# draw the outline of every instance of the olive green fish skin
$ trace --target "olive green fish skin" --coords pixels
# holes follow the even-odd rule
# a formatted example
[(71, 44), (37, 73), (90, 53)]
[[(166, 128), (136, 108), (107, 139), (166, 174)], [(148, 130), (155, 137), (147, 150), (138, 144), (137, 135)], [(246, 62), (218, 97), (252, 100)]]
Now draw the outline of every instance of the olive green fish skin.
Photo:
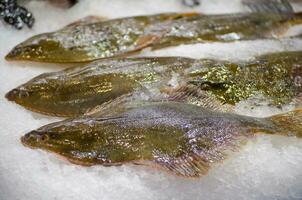
[(35, 36), (16, 46), (6, 57), (7, 60), (27, 60), (45, 62), (67, 63), (84, 62), (126, 54), (140, 49), (146, 46), (151, 42), (162, 34), (160, 31), (151, 35), (145, 31), (145, 27), (151, 24), (157, 23), (177, 17), (181, 16), (180, 14), (172, 13), (147, 16), (141, 16), (117, 19), (91, 23), (88, 21), (85, 23), (76, 23), (66, 27), (56, 32), (46, 33)]
[(59, 63), (78, 62), (85, 62), (102, 58), (126, 55), (147, 47), (160, 48), (182, 44), (191, 43), (217, 41), (224, 42), (262, 38), (272, 38), (282, 36), (285, 31), (293, 24), (298, 24), (302, 22), (302, 15), (262, 13), (237, 14), (219, 15), (179, 14), (172, 13), (170, 14), (164, 14), (116, 19), (94, 23), (84, 23), (66, 27), (56, 32), (41, 34), (33, 37), (15, 47), (6, 57), (7, 60), (24, 60), (44, 62), (55, 62)]
[(203, 68), (192, 70), (189, 73), (192, 79), (191, 83), (197, 85), (213, 94), (224, 103), (233, 104), (257, 94), (261, 94), (270, 100), (273, 105), (280, 105), (291, 102), (294, 99), (302, 101), (302, 52), (280, 52), (261, 56), (252, 61), (237, 64), (228, 62), (219, 62), (211, 60), (204, 64)]
[[(157, 95), (165, 95), (165, 91), (161, 92), (162, 88), (169, 88), (173, 91), (175, 86), (169, 85), (174, 76), (178, 76), (176, 86), (186, 83), (189, 85), (196, 85), (199, 90), (206, 93), (206, 96), (210, 94), (221, 102), (233, 105), (254, 95), (261, 94), (275, 105), (280, 105), (285, 104), (297, 99), (302, 101), (302, 85), (301, 81), (302, 73), (302, 52), (284, 52), (264, 55), (255, 59), (255, 60), (243, 63), (233, 63), (224, 61), (210, 60), (197, 60), (186, 58), (163, 57), (161, 58), (137, 58), (101, 60), (84, 66), (71, 68), (59, 72), (43, 74), (9, 92), (6, 96), (8, 100), (14, 101), (19, 104), (30, 110), (45, 114), (65, 117), (78, 116), (87, 113), (99, 106), (106, 104), (113, 106), (135, 100), (144, 100), (141, 94), (145, 94), (151, 98)], [(207, 107), (202, 100), (197, 97), (194, 101), (186, 100), (186, 102)], [(121, 98), (123, 102), (118, 102)]]
[(102, 60), (83, 66), (71, 68), (58, 72), (48, 73), (43, 74), (16, 88), (9, 92), (6, 96), (8, 100), (14, 101), (19, 104), (30, 110), (45, 114), (66, 117), (82, 115), (97, 106), (113, 101), (118, 98), (125, 96), (130, 96), (137, 92), (150, 91), (148, 89), (164, 87), (172, 77), (173, 73), (181, 73), (183, 69), (191, 66), (197, 61), (187, 58), (163, 58), (140, 58), (114, 59)]
[[(103, 165), (119, 165), (126, 162), (143, 163), (147, 161), (163, 166), (178, 162), (183, 162), (187, 159), (194, 159), (194, 154), (201, 158), (205, 166), (212, 162), (218, 161), (224, 159), (224, 150), (228, 148), (237, 147), (241, 143), (245, 142), (247, 138), (254, 135), (255, 131), (272, 134), (277, 129), (275, 125), (267, 120), (231, 114), (212, 112), (193, 105), (177, 103), (156, 103), (154, 104), (136, 108), (111, 118), (85, 117), (75, 119), (71, 119), (47, 125), (25, 135), (21, 139), (24, 145), (34, 148), (38, 148), (59, 154), (65, 157), (70, 161), (77, 164), (86, 165), (102, 164)], [(198, 174), (191, 174), (191, 176), (198, 176)]]
[(238, 14), (216, 15), (205, 15), (195, 16), (188, 18), (164, 22), (162, 26), (166, 28), (167, 30), (164, 36), (153, 45), (153, 49), (162, 48), (168, 46), (173, 46), (180, 44), (203, 42), (228, 42), (242, 40), (260, 39), (282, 37), (290, 26), (293, 24), (302, 22), (302, 16), (299, 15), (295, 16), (288, 14), (260, 13), (250, 13), (246, 14)]

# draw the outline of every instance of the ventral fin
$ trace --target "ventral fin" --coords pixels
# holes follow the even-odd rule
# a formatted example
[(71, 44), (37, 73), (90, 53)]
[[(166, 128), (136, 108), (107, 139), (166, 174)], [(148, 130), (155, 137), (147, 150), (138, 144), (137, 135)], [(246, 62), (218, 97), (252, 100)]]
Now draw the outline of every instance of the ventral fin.
[(227, 104), (225, 104), (217, 99), (216, 97), (212, 95), (208, 92), (200, 89), (198, 86), (192, 85), (183, 85), (169, 92), (169, 95), (168, 100), (170, 101), (174, 101), (188, 103), (200, 106), (209, 109), (216, 111), (227, 112), (232, 112), (234, 108), (234, 106)]
[(196, 154), (193, 154), (189, 155), (183, 156), (179, 158), (166, 158), (158, 159), (154, 161), (156, 165), (160, 167), (166, 171), (175, 175), (176, 175), (189, 178), (197, 178), (203, 175), (207, 174), (210, 168), (209, 163)]

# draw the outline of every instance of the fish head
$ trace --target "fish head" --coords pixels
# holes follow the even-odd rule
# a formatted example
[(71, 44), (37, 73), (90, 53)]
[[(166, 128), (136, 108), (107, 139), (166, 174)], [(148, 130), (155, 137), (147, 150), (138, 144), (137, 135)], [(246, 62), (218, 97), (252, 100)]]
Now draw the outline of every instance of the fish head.
[(32, 131), (28, 133), (21, 137), (21, 142), (25, 145), (32, 148), (40, 148), (47, 143), (48, 143), (49, 139), (49, 138), (48, 134), (38, 131)]
[[(139, 138), (135, 135), (121, 133), (116, 135), (118, 127), (110, 124), (103, 125), (96, 120), (86, 117), (71, 119), (47, 125), (36, 130), (30, 132), (21, 137), (21, 141), (24, 146), (35, 149), (39, 149), (53, 153), (62, 157), (73, 163), (81, 165), (90, 165), (94, 164), (111, 165), (117, 165), (120, 163), (136, 159), (140, 157), (139, 151), (136, 151), (142, 146), (142, 142), (138, 142)], [(128, 136), (130, 139), (126, 140)]]
[(66, 158), (70, 161), (78, 164), (89, 165), (92, 163), (94, 158), (92, 154), (94, 150), (94, 147), (96, 139), (94, 134), (90, 134), (89, 132), (85, 133), (80, 129), (84, 128), (76, 122), (69, 122), (72, 124), (61, 122), (55, 122), (57, 123), (50, 124), (28, 133), (21, 137), (21, 141), (24, 146), (29, 147), (35, 149), (39, 149), (54, 153), (58, 155)]
[(46, 62), (50, 62), (63, 63), (78, 62), (82, 62), (87, 56), (86, 52), (82, 49), (78, 48), (67, 47), (63, 45), (64, 43), (59, 41), (66, 37), (63, 32), (60, 37), (61, 39), (57, 39), (54, 33), (45, 33), (38, 35), (34, 36), (23, 42), (14, 47), (4, 58), (8, 61), (25, 61)]
[(26, 107), (27, 107), (31, 104), (35, 104), (36, 101), (41, 97), (40, 92), (36, 92), (25, 87), (18, 87), (14, 89), (13, 89), (7, 93), (5, 97), (10, 101), (13, 101), (17, 103), (18, 104), (23, 105)]
[(43, 61), (46, 57), (46, 55), (50, 55), (52, 50), (53, 51), (58, 48), (58, 44), (52, 40), (47, 38), (51, 38), (49, 34), (41, 34), (32, 37), (16, 46), (6, 55), (5, 59), (9, 61), (13, 60), (14, 61), (18, 60), (22, 60)]
[[(56, 80), (51, 80), (43, 79), (42, 76), (46, 76), (48, 74), (47, 73), (39, 76), (20, 86), (9, 91), (5, 96), (9, 101), (13, 101), (18, 104), (27, 108), (27, 109), (35, 111), (35, 110), (40, 108), (44, 108), (51, 105), (51, 101), (52, 102), (57, 98), (58, 98), (56, 94), (55, 96), (55, 91), (57, 90), (58, 86), (58, 81)], [(43, 112), (43, 110), (40, 111)]]
[[(66, 150), (65, 153), (69, 150), (74, 146), (80, 147), (81, 143), (79, 141), (79, 134), (76, 133), (77, 128), (75, 127), (77, 126), (72, 126), (64, 125), (63, 122), (56, 122), (58, 123), (53, 123), (32, 131), (26, 134), (22, 137), (21, 138), (21, 142), (26, 146), (33, 148), (38, 148), (46, 150), (49, 150), (60, 154), (64, 154), (64, 149)], [(81, 135), (83, 141), (85, 141), (85, 134)]]

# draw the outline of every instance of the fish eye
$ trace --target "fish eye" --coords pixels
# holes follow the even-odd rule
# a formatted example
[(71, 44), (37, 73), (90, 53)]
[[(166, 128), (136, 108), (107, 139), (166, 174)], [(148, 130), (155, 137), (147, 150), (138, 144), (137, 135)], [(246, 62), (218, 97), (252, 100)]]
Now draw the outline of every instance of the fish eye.
[(18, 89), (14, 89), (10, 92), (13, 94), (18, 94), (19, 92), (19, 90)]
[(40, 137), (41, 141), (45, 141), (49, 139), (48, 135), (42, 135), (41, 139)]
[(19, 96), (21, 98), (25, 98), (29, 96), (29, 93), (25, 91), (20, 91)]

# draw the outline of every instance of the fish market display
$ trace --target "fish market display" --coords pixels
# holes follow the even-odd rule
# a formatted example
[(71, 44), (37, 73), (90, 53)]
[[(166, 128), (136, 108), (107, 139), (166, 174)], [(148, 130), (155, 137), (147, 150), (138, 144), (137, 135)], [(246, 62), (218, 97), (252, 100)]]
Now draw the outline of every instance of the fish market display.
[(268, 118), (256, 118), (227, 113), (212, 112), (193, 105), (178, 103), (153, 103), (153, 104), (131, 109), (118, 115), (107, 118), (97, 117), (85, 117), (58, 122), (44, 126), (27, 134), (21, 138), (23, 144), (32, 148), (37, 148), (45, 150), (61, 155), (72, 163), (89, 166), (94, 165), (114, 166), (126, 163), (132, 163), (151, 166), (166, 170), (176, 175), (188, 177), (198, 177), (205, 174), (213, 164), (226, 158), (231, 151), (238, 150), (241, 145), (257, 133), (302, 137), (302, 109)]
[(111, 107), (121, 106), (135, 100), (165, 99), (190, 103), (215, 110), (226, 111), (230, 110), (229, 106), (255, 95), (260, 94), (264, 96), (275, 106), (285, 104), (294, 101), (301, 105), (302, 95), (302, 52), (283, 52), (264, 55), (251, 61), (239, 63), (206, 59), (198, 60), (176, 57), (142, 58), (109, 59), (101, 60), (83, 66), (71, 68), (57, 72), (43, 74), (18, 87), (7, 93), (6, 98), (31, 110), (48, 115), (63, 116), (78, 116), (84, 114), (103, 111), (110, 111)]
[(181, 14), (173, 13), (144, 16), (140, 16), (108, 20), (102, 20), (98, 22), (88, 20), (84, 23), (75, 24), (65, 27), (59, 31), (37, 35), (16, 46), (6, 57), (7, 60), (24, 60), (44, 62), (55, 62), (59, 63), (78, 62), (85, 62), (107, 57), (124, 56), (136, 52), (144, 48), (149, 47), (155, 49), (182, 44), (202, 42), (214, 42), (216, 41), (225, 42), (263, 38), (279, 38), (285, 36), (286, 31), (292, 26), (301, 24), (302, 20), (301, 13), (294, 14), (290, 13), (283, 14), (263, 13), (234, 14), (220, 15), (205, 15), (194, 13), (187, 13)]

